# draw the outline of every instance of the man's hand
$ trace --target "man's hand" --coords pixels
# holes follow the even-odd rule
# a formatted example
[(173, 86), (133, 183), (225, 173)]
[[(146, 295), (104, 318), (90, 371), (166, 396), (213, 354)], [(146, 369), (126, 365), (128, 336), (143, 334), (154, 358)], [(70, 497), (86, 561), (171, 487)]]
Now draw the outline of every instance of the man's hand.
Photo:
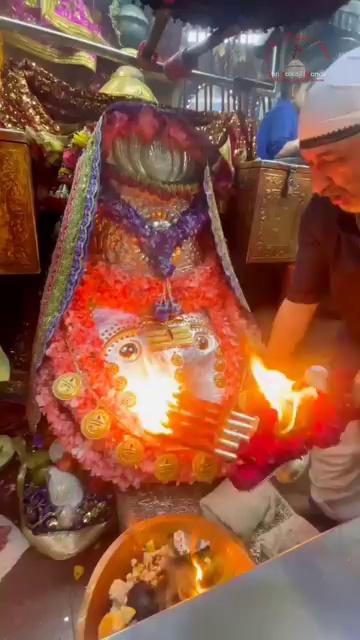
[(284, 145), (278, 154), (277, 153), (276, 159), (281, 159), (281, 158), (298, 156), (300, 153), (300, 148), (299, 139), (297, 139), (288, 142)]

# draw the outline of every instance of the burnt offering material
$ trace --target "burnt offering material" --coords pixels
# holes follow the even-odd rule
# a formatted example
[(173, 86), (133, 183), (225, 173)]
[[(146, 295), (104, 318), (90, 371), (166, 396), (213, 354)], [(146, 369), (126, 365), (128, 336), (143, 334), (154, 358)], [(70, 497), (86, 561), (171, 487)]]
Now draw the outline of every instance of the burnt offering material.
[[(169, 570), (169, 583), (167, 595), (171, 602), (172, 603), (180, 602), (189, 599), (197, 594), (196, 579), (196, 569), (189, 557), (187, 559), (170, 563)], [(170, 607), (170, 601), (168, 605)]]
[(190, 536), (183, 531), (176, 531), (173, 536), (173, 544), (175, 552), (180, 556), (188, 556), (191, 552), (191, 540)]
[(141, 581), (132, 587), (128, 594), (127, 601), (128, 606), (136, 610), (136, 619), (139, 621), (147, 618), (153, 615), (159, 611), (159, 606), (157, 592), (155, 588), (145, 582)]
[[(137, 627), (137, 611), (127, 603), (128, 594), (136, 583), (145, 582), (153, 587), (157, 594), (160, 613), (167, 605), (166, 596), (172, 574), (168, 562), (190, 562), (194, 565), (191, 569), (193, 592), (191, 596), (199, 594), (214, 586), (221, 585), (253, 569), (255, 565), (240, 542), (231, 536), (223, 527), (203, 517), (182, 514), (163, 515), (144, 520), (131, 526), (108, 548), (95, 569), (90, 579), (79, 615), (76, 630), (77, 640), (97, 640), (110, 637), (134, 624), (141, 635), (141, 628), (147, 632), (153, 618), (158, 619), (164, 617), (156, 614)], [(172, 542), (174, 533), (180, 530), (190, 534), (190, 547), (193, 553), (187, 558), (176, 557)], [(210, 542), (208, 552), (204, 547), (202, 540)]]
[(130, 571), (124, 579), (119, 578), (112, 583), (109, 594), (112, 605), (111, 611), (105, 615), (100, 624), (98, 632), (99, 640), (125, 628), (131, 623), (146, 619), (161, 611), (182, 601), (196, 596), (210, 588), (222, 579), (221, 560), (214, 559), (209, 542), (203, 539), (194, 540), (192, 535), (182, 530), (179, 530), (169, 536), (168, 543), (157, 549), (152, 539), (147, 542), (140, 559), (132, 558)]

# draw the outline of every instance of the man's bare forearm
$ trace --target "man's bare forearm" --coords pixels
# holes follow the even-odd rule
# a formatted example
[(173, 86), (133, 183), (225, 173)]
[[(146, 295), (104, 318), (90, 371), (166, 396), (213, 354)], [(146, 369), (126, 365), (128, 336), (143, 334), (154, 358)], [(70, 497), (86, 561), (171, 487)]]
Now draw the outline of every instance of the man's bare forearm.
[(302, 304), (294, 303), (287, 299), (285, 299), (278, 311), (273, 324), (270, 338), (267, 350), (267, 358), (269, 362), (275, 365), (276, 363), (280, 364), (289, 361), (295, 350), (304, 337), (316, 311), (318, 304)]

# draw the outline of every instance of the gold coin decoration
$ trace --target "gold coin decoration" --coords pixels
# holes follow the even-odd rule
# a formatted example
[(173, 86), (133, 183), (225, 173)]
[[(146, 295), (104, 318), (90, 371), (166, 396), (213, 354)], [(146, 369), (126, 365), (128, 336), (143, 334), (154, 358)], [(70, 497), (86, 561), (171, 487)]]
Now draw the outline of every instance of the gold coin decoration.
[(115, 376), (119, 373), (119, 366), (115, 363), (109, 363), (106, 365), (106, 369), (109, 374)]
[(154, 474), (157, 480), (164, 484), (176, 481), (179, 475), (180, 469), (180, 463), (178, 457), (174, 454), (164, 454), (160, 456), (156, 459), (155, 464)]
[(225, 388), (226, 384), (225, 378), (223, 374), (221, 373), (219, 373), (214, 376), (214, 382), (217, 388)]
[(217, 461), (215, 457), (205, 452), (200, 452), (195, 455), (192, 464), (192, 468), (195, 479), (199, 482), (208, 483), (212, 483), (215, 479), (217, 475), (218, 471), (218, 465)]
[(128, 382), (126, 378), (122, 376), (118, 376), (120, 377), (116, 377), (113, 383), (114, 388), (118, 391), (120, 392), (124, 391), (126, 387)]
[(137, 401), (136, 395), (132, 392), (125, 392), (121, 400), (121, 403), (128, 408), (131, 408), (135, 406)]
[(84, 437), (91, 440), (97, 440), (106, 437), (110, 430), (111, 423), (111, 419), (109, 414), (105, 410), (101, 409), (97, 409), (89, 412), (85, 415), (81, 422), (81, 431)]
[(185, 375), (184, 370), (183, 368), (178, 368), (177, 370), (176, 368), (175, 374), (174, 376), (176, 381), (180, 384), (183, 384), (185, 379)]
[(74, 398), (80, 394), (82, 387), (82, 380), (80, 374), (76, 373), (68, 373), (62, 375), (55, 380), (52, 387), (52, 392), (56, 398), (62, 401), (68, 401)]
[(144, 447), (140, 440), (134, 437), (130, 436), (125, 436), (122, 442), (117, 446), (116, 451), (116, 455), (119, 462), (124, 466), (133, 467), (137, 465), (142, 461), (144, 457), (145, 451)]
[(171, 358), (171, 362), (175, 367), (179, 367), (183, 366), (184, 362), (184, 359), (182, 355), (178, 353), (174, 353)]
[(221, 359), (217, 359), (215, 362), (215, 366), (214, 364), (215, 371), (219, 372), (223, 372), (225, 369), (225, 362)]

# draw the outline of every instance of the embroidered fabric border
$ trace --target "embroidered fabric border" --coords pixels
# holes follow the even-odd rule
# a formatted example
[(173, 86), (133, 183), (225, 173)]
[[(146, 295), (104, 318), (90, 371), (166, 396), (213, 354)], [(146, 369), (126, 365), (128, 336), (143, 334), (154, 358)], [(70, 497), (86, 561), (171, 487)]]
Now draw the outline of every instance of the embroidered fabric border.
[(249, 311), (250, 310), (232, 265), (225, 238), (215, 198), (209, 167), (205, 167), (204, 182), (204, 189), (208, 204), (208, 208), (212, 231), (214, 236), (215, 243), (218, 254), (221, 260), (222, 266), (232, 289), (242, 307)]
[(59, 237), (54, 254), (42, 301), (33, 357), (33, 367), (35, 371), (40, 365), (48, 342), (54, 333), (62, 316), (71, 300), (82, 273), (87, 252), (87, 247), (95, 217), (95, 211), (98, 193), (101, 150), (101, 138), (102, 118), (98, 124), (93, 138), (85, 154), (79, 161), (75, 175), (71, 195), (65, 213)]

